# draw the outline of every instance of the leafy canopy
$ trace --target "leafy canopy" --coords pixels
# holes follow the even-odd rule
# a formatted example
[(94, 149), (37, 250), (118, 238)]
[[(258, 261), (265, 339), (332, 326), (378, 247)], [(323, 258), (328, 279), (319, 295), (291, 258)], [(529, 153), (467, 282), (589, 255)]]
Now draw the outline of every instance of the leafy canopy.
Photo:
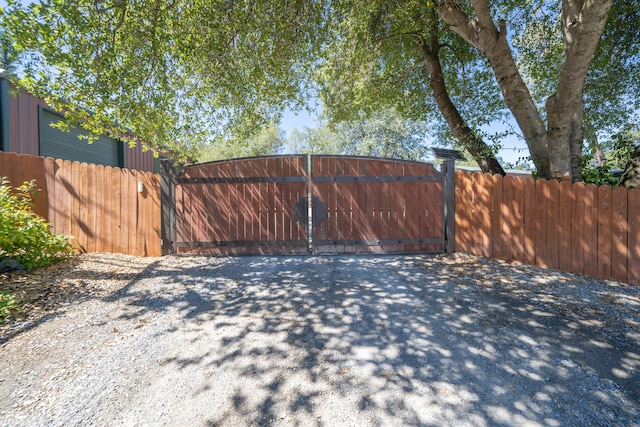
[[(194, 158), (205, 142), (225, 141), (235, 145), (275, 120), (285, 107), (302, 108), (307, 98), (319, 94), (330, 123), (370, 117), (376, 112), (391, 109), (412, 120), (424, 123), (443, 142), (454, 141), (452, 129), (439, 113), (420, 46), (436, 36), (448, 95), (472, 131), (498, 146), (506, 127), (492, 127), (511, 118), (491, 67), (483, 54), (444, 24), (437, 11), (444, 1), (322, 0), (271, 1), (175, 0), (107, 0), (98, 2), (86, 0), (44, 0), (24, 6), (18, 0), (10, 0), (1, 17), (15, 52), (21, 56), (19, 83), (95, 133), (109, 133), (145, 145), (158, 151), (169, 150)], [(635, 2), (615, 0), (588, 74), (584, 90), (585, 130), (592, 143), (634, 119), (640, 105), (639, 49), (640, 11)], [(546, 101), (556, 90), (564, 53), (560, 20), (563, 0), (499, 0), (488, 2), (495, 25), (504, 20), (507, 37), (520, 72), (544, 122)], [(472, 1), (456, 2), (469, 17), (474, 18)]]
[(320, 27), (324, 14), (322, 2), (256, 1), (153, 0), (133, 1), (109, 0), (97, 2), (89, 1), (44, 0), (25, 6), (15, 0), (8, 0), (9, 6), (2, 13), (3, 24), (10, 30), (14, 46), (21, 55), (23, 76), (19, 83), (91, 131), (116, 135), (160, 151), (170, 150), (193, 158), (203, 143), (232, 132), (243, 133), (257, 130), (286, 105), (301, 106), (309, 87), (305, 77), (322, 43)]

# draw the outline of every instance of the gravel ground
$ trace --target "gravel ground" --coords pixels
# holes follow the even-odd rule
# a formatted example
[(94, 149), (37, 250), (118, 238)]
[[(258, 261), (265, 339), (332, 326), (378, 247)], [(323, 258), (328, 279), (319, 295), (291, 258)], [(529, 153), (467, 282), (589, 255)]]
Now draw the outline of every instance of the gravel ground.
[(25, 306), (22, 316), (0, 327), (0, 426), (115, 425), (190, 425), (227, 426), (250, 425), (307, 425), (546, 426), (640, 426), (640, 287), (459, 254), (452, 256), (239, 257), (235, 258), (175, 257), (148, 259), (108, 254), (88, 254), (47, 269), (1, 277), (1, 288), (19, 289)]

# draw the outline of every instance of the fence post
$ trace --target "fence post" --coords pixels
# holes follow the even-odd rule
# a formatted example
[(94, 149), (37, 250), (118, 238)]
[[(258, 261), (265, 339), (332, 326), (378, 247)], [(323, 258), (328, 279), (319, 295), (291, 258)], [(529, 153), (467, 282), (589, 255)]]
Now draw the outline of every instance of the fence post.
[(451, 253), (455, 252), (455, 160), (451, 159), (447, 159), (441, 164), (441, 168), (443, 179), (443, 201), (445, 252), (446, 253)]
[(175, 174), (173, 162), (168, 159), (164, 158), (161, 161), (160, 181), (161, 193), (161, 231), (162, 255), (172, 254), (175, 250), (173, 245), (176, 239), (176, 230), (175, 223), (176, 217), (175, 182)]

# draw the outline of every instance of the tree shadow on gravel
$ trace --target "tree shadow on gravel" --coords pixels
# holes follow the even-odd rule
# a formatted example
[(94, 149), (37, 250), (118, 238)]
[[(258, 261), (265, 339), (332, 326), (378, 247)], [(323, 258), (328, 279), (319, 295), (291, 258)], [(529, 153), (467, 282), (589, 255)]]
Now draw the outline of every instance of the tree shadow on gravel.
[[(109, 296), (133, 285), (139, 278), (147, 275), (152, 271), (156, 274), (159, 261), (140, 264), (140, 258), (110, 254), (87, 254), (84, 258), (74, 257), (47, 267), (3, 275), (0, 289), (10, 291), (20, 298), (21, 310), (5, 324), (0, 326), (0, 345), (7, 343), (21, 334), (62, 316), (84, 302), (99, 299), (109, 300)], [(85, 267), (85, 264), (95, 266), (99, 264), (99, 268)]]
[(178, 397), (152, 384), (141, 392), (160, 400), (178, 399), (208, 425), (294, 424), (303, 425), (609, 425), (636, 425), (640, 420), (640, 399), (638, 371), (640, 364), (639, 312), (635, 306), (614, 304), (624, 299), (638, 301), (638, 291), (616, 286), (594, 297), (598, 304), (563, 296), (562, 287), (581, 286), (583, 278), (524, 266), (496, 269), (494, 262), (414, 256), (398, 257), (363, 256), (355, 258), (341, 257), (275, 257), (195, 258), (189, 267), (171, 267), (171, 257), (151, 266), (134, 280), (104, 300), (126, 302), (120, 320), (152, 315), (167, 327), (155, 338), (169, 344), (159, 359), (159, 375), (181, 392)]

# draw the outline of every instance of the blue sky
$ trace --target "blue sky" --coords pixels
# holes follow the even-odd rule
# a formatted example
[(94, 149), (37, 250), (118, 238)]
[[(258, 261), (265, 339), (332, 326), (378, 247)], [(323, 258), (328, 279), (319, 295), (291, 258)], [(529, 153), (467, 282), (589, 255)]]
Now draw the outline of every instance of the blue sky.
[[(296, 128), (300, 130), (306, 127), (312, 128), (316, 127), (316, 123), (315, 118), (318, 113), (309, 113), (305, 110), (295, 113), (289, 110), (286, 110), (281, 120), (280, 127), (283, 130), (289, 135), (292, 130)], [(526, 145), (522, 140), (512, 136), (506, 138), (503, 142), (503, 148), (497, 155), (502, 158), (504, 162), (512, 163), (516, 163), (520, 157), (524, 157), (528, 156), (528, 151)], [(433, 145), (429, 140), (425, 143), (429, 146)], [(514, 126), (516, 130), (518, 126)]]

